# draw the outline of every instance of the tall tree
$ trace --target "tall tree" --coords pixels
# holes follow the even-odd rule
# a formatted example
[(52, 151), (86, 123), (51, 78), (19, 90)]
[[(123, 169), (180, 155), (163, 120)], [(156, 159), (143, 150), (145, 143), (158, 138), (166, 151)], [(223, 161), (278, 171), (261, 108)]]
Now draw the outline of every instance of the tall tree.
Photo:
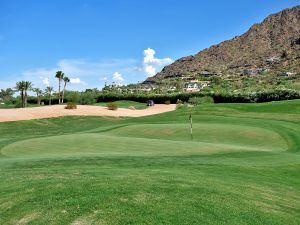
[(61, 102), (63, 105), (64, 101), (64, 96), (66, 88), (67, 83), (71, 82), (69, 81), (71, 80), (67, 77), (65, 76), (63, 77), (64, 85), (62, 96)]
[(59, 104), (61, 104), (61, 83), (64, 77), (64, 73), (61, 71), (57, 71), (55, 76), (58, 80), (59, 81), (59, 85), (58, 96)]
[(24, 106), (27, 107), (27, 102), (28, 94), (27, 92), (32, 89), (33, 85), (30, 81), (25, 81), (24, 84)]
[(49, 98), (49, 105), (51, 105), (52, 95), (54, 89), (52, 88), (54, 87), (48, 86), (47, 88), (46, 86), (45, 93)]
[(37, 104), (40, 105), (41, 103), (41, 97), (43, 93), (41, 89), (37, 88), (35, 88), (32, 90), (36, 93), (37, 99)]
[(16, 90), (19, 91), (20, 91), (21, 99), (21, 107), (24, 108), (25, 106), (24, 96), (25, 86), (25, 81), (19, 81), (21, 82), (17, 82), (16, 85)]
[(176, 87), (177, 91), (181, 92), (184, 86), (184, 84), (182, 80), (181, 79), (177, 79), (176, 82)]

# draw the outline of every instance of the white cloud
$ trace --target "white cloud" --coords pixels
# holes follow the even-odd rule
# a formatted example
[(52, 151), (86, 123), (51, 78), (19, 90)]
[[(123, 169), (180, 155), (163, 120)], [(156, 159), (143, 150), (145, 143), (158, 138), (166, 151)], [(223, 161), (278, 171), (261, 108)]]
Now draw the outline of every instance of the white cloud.
[(122, 85), (122, 84), (124, 80), (124, 79), (120, 73), (119, 72), (115, 72), (113, 75), (113, 81), (118, 85)]
[(144, 61), (143, 59), (144, 67), (144, 71), (148, 77), (153, 76), (157, 73), (158, 69), (169, 64), (173, 62), (174, 61), (170, 58), (165, 58), (161, 59), (155, 58), (155, 55), (156, 53), (154, 49), (149, 48), (145, 50), (144, 51)]
[(50, 83), (48, 78), (40, 77), (41, 80), (42, 78), (42, 83), (46, 86), (50, 86)]
[(74, 84), (78, 84), (82, 82), (81, 81), (80, 78), (71, 78), (70, 81), (70, 83)]
[(148, 76), (154, 76), (156, 73), (156, 67), (155, 69), (152, 65), (148, 65), (146, 66), (145, 67), (145, 71)]
[(164, 64), (168, 64), (173, 62), (174, 61), (170, 58), (166, 58), (162, 59), (155, 58), (155, 55), (156, 53), (154, 49), (149, 48), (145, 50), (144, 51), (144, 63), (147, 64), (166, 65)]
[(85, 82), (81, 81), (81, 79), (79, 78), (70, 78), (70, 83), (73, 84), (81, 84), (85, 85)]
[(50, 83), (54, 83), (55, 82), (55, 78), (51, 79), (50, 78), (55, 76), (53, 75), (58, 70), (53, 69), (39, 68), (36, 69), (28, 70), (22, 73), (22, 78), (21, 76), (20, 80), (26, 80), (31, 81), (33, 82), (35, 87), (44, 88), (48, 86), (51, 86)]
[(103, 77), (102, 77), (98, 80), (103, 81), (107, 81), (109, 79), (105, 76)]

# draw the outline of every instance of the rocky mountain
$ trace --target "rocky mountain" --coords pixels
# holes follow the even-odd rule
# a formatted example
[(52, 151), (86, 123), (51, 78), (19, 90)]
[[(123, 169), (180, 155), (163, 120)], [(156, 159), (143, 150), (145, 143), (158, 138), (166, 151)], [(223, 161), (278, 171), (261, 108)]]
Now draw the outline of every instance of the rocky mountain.
[(220, 43), (202, 51), (195, 55), (182, 58), (167, 66), (159, 73), (153, 77), (147, 79), (146, 82), (150, 83), (169, 78), (191, 76), (195, 76), (204, 75), (202, 76), (219, 75), (224, 77), (233, 76), (238, 76), (249, 73), (259, 74), (260, 72), (267, 71), (271, 73), (280, 73), (284, 72), (295, 73), (300, 73), (300, 5), (293, 8), (284, 10), (276, 14), (268, 16), (262, 23), (253, 25), (246, 33), (231, 40)]

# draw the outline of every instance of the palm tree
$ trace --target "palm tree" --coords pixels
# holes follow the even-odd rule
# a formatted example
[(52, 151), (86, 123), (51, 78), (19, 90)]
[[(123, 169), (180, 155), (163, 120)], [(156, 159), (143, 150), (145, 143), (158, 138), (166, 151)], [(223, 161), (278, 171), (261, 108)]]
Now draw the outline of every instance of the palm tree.
[(24, 84), (24, 104), (26, 108), (27, 106), (27, 100), (28, 94), (27, 96), (27, 91), (31, 90), (33, 86), (31, 82), (29, 81), (25, 81)]
[(62, 96), (61, 102), (63, 105), (64, 101), (64, 96), (66, 88), (67, 83), (71, 81), (70, 80), (68, 77), (64, 76), (63, 78), (64, 82), (64, 86)]
[(17, 82), (16, 85), (16, 90), (19, 91), (20, 91), (22, 105), (21, 103), (22, 108), (26, 107), (25, 106), (24, 96), (25, 86), (25, 81), (19, 81), (21, 82)]
[(49, 99), (49, 105), (51, 105), (52, 95), (54, 89), (52, 88), (54, 87), (48, 86), (45, 90), (45, 94), (48, 95)]
[(61, 71), (57, 71), (55, 76), (59, 81), (59, 85), (58, 96), (59, 104), (61, 104), (61, 81), (62, 81), (64, 77), (64, 73)]
[(36, 93), (37, 97), (37, 104), (40, 105), (41, 103), (41, 97), (42, 93), (43, 93), (41, 89), (37, 88), (35, 88), (32, 90)]

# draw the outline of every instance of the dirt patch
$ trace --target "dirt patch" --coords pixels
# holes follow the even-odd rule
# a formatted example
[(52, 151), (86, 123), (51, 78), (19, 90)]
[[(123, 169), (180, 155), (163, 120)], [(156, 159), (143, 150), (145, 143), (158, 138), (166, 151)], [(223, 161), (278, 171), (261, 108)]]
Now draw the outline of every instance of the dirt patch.
[(96, 106), (79, 105), (77, 109), (71, 110), (66, 110), (64, 105), (59, 105), (39, 107), (30, 108), (12, 109), (0, 109), (0, 122), (16, 121), (25, 120), (39, 119), (56, 117), (69, 116), (99, 116), (122, 117), (139, 117), (152, 115), (172, 111), (176, 109), (176, 105), (168, 105), (162, 104), (160, 105), (158, 104), (153, 107), (150, 107), (146, 109), (140, 110), (135, 110), (120, 108), (116, 111), (108, 110), (106, 107)]
[(96, 224), (99, 225), (103, 225), (108, 224), (103, 220), (102, 220), (94, 218), (94, 215), (87, 215), (89, 216), (79, 218), (75, 220), (75, 221), (70, 224), (73, 225), (92, 225)]
[(26, 215), (23, 217), (18, 221), (17, 221), (16, 225), (23, 225), (27, 224), (37, 218), (38, 214), (30, 214)]

